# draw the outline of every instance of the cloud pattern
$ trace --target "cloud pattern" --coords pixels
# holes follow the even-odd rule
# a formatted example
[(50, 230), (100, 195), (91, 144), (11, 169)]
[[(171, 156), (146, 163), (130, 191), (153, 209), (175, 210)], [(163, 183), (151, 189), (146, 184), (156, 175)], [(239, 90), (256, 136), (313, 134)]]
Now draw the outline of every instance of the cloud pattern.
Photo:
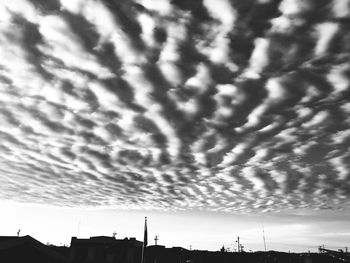
[(245, 0), (132, 0), (105, 1), (89, 0), (14, 0), (0, 2), (0, 198), (14, 201), (44, 203), (67, 206), (104, 206), (120, 208), (165, 209), (202, 209), (216, 211), (237, 211), (278, 210), (288, 208), (345, 209), (349, 207), (350, 120), (349, 57), (350, 1), (346, 0), (261, 0), (257, 1)]

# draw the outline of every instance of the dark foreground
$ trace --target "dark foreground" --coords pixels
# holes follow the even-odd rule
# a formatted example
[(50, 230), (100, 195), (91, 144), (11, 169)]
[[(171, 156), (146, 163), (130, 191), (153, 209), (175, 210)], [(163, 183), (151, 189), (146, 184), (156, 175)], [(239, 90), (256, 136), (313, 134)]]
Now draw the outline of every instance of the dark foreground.
[[(118, 239), (103, 236), (86, 239), (78, 239), (73, 237), (71, 242), (70, 247), (60, 247), (49, 245), (45, 245), (29, 236), (22, 237), (0, 237), (0, 263), (22, 263), (26, 262), (35, 263), (135, 263), (141, 263), (141, 256), (143, 243), (133, 238)], [(159, 246), (147, 246), (145, 253), (145, 259), (143, 263), (273, 263), (315, 263), (350, 262), (350, 257), (348, 253), (332, 251), (324, 251), (324, 253), (288, 253), (272, 251), (264, 252), (224, 252), (220, 251), (214, 252), (209, 251), (189, 250), (179, 247), (167, 248)]]

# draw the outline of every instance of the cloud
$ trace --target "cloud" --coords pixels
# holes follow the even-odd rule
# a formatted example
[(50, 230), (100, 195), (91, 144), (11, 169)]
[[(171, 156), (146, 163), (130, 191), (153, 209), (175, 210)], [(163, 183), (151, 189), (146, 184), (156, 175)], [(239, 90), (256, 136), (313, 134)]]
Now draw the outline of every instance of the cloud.
[(333, 1), (332, 10), (335, 17), (340, 18), (347, 17), (350, 13), (350, 5), (349, 0), (342, 1), (340, 0), (335, 0)]
[(325, 23), (320, 25), (319, 25), (317, 29), (318, 30), (319, 38), (315, 48), (315, 54), (316, 56), (320, 56), (324, 55), (327, 51), (329, 44), (334, 36), (337, 32), (339, 28), (338, 24), (334, 23)]
[(259, 1), (241, 2), (207, 0), (192, 2), (177, 0), (157, 0), (157, 4), (147, 0), (121, 1), (110, 3), (106, 1), (39, 1), (17, 0), (0, 4), (0, 168), (1, 199), (34, 203), (49, 203), (62, 206), (96, 206), (124, 208), (171, 209), (177, 210), (196, 209), (231, 212), (236, 211), (278, 211), (286, 208), (347, 209), (350, 192), (344, 184), (348, 177), (350, 130), (348, 88), (349, 79), (348, 46), (349, 32), (343, 18), (350, 12), (344, 1), (334, 1), (328, 5), (310, 0)]
[(254, 40), (255, 47), (250, 59), (250, 66), (245, 74), (247, 77), (256, 78), (257, 78), (260, 73), (263, 72), (265, 66), (267, 66), (269, 62), (268, 53), (269, 41), (266, 39), (262, 38), (258, 38)]

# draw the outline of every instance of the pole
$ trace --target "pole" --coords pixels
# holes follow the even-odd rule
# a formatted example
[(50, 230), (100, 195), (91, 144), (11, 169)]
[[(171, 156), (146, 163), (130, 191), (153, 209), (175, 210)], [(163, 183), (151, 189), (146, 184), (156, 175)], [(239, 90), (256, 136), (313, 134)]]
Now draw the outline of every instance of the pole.
[(142, 247), (141, 261), (141, 263), (144, 263), (144, 244)]
[(147, 233), (147, 217), (145, 217), (144, 233), (144, 239), (142, 249), (141, 259), (141, 263), (144, 263), (145, 259), (145, 251), (147, 244), (147, 238), (148, 240)]
[(263, 235), (264, 247), (265, 253), (266, 251), (266, 243), (265, 236), (264, 227), (262, 224), (263, 230)]
[(79, 219), (77, 229), (77, 238), (79, 238), (80, 229), (81, 219)]
[(239, 235), (237, 238), (238, 252), (240, 252), (240, 248)]

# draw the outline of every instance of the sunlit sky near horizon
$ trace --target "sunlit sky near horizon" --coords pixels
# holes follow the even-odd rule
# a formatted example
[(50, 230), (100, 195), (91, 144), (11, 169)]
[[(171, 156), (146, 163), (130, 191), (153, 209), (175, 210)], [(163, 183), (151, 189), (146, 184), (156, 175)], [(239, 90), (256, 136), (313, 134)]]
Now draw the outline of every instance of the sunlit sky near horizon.
[[(25, 225), (28, 233), (50, 242), (67, 242), (77, 224), (77, 217), (82, 217), (81, 234), (88, 236), (121, 231), (126, 236), (143, 234), (138, 227), (146, 213), (151, 219), (150, 223), (167, 245), (185, 245), (184, 237), (195, 247), (217, 249), (222, 239), (228, 247), (238, 233), (253, 250), (259, 250), (263, 223), (272, 249), (300, 251), (328, 242), (330, 246), (344, 247), (349, 240), (350, 146), (350, 0), (40, 0), (0, 1), (0, 208), (7, 216), (0, 235), (15, 232), (16, 225)], [(54, 229), (50, 222), (64, 222)], [(49, 226), (54, 230), (51, 236), (45, 230)], [(176, 225), (183, 228), (175, 232)]]
[(348, 212), (334, 211), (325, 211), (295, 210), (279, 212), (235, 214), (231, 213), (198, 211), (166, 211), (120, 210), (104, 208), (61, 208), (43, 205), (7, 203), (1, 203), (2, 215), (2, 222), (0, 226), (1, 235), (15, 235), (20, 228), (20, 235), (30, 235), (42, 242), (57, 245), (69, 245), (72, 235), (81, 238), (88, 238), (92, 236), (112, 236), (115, 231), (117, 239), (134, 237), (143, 242), (144, 216), (148, 216), (148, 245), (155, 245), (154, 239), (157, 234), (159, 238), (158, 244), (168, 247), (179, 246), (190, 249), (217, 251), (223, 246), (231, 251), (237, 249), (236, 241), (238, 236), (246, 251), (264, 251), (263, 232), (264, 228), (267, 250), (299, 252), (317, 252), (320, 245), (324, 245), (329, 249), (344, 249), (348, 244), (350, 237), (350, 216)]

